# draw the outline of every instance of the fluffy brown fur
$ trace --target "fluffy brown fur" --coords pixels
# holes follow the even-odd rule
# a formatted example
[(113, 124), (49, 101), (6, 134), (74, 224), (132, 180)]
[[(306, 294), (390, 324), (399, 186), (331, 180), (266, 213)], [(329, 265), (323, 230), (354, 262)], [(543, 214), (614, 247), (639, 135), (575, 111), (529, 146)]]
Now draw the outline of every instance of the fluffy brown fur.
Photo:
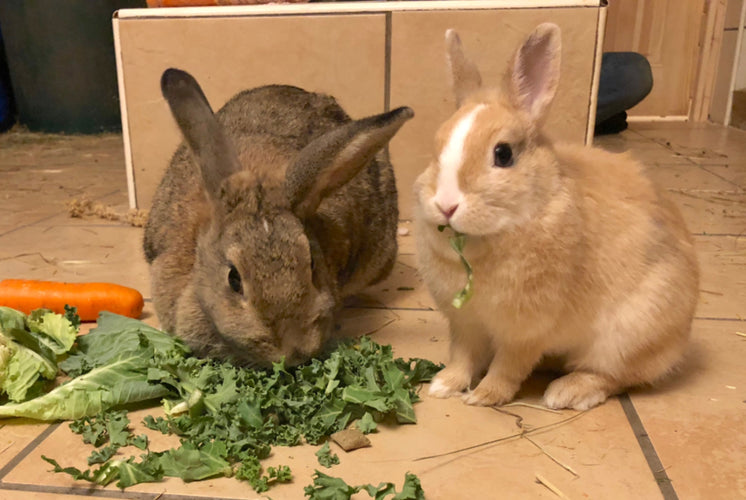
[(176, 153), (157, 191), (145, 230), (144, 249), (151, 271), (154, 305), (163, 329), (183, 338), (199, 355), (230, 359), (242, 364), (266, 366), (283, 358), (292, 365), (318, 353), (329, 336), (341, 299), (388, 275), (396, 258), (397, 198), (392, 167), (381, 149), (413, 113), (408, 107), (353, 122), (331, 97), (288, 86), (261, 87), (238, 94), (214, 116), (196, 80), (180, 70), (166, 70), (162, 80), (163, 93), (186, 140)]
[[(540, 131), (559, 78), (560, 30), (550, 23), (539, 26), (515, 55), (501, 90), (482, 89), (467, 83), (468, 92), (457, 88), (456, 95), (466, 94), (458, 111), (441, 128), (436, 137), (436, 158), (416, 182), (417, 214), (415, 228), (421, 274), (440, 309), (448, 319), (451, 335), (450, 362), (432, 383), (430, 393), (443, 398), (462, 394), (467, 404), (496, 405), (511, 401), (523, 381), (545, 356), (559, 357), (568, 373), (550, 384), (543, 397), (548, 407), (588, 409), (631, 386), (653, 382), (668, 374), (682, 360), (698, 296), (698, 269), (692, 239), (678, 210), (631, 157), (578, 146), (552, 145)], [(445, 224), (468, 236), (464, 253), (474, 270), (474, 296), (462, 309), (455, 309), (450, 301), (464, 283), (464, 269), (437, 226)], [(474, 119), (460, 151), (444, 155), (444, 151), (466, 115)], [(449, 32), (447, 39), (452, 68), (471, 68), (464, 60), (457, 34)], [(513, 164), (503, 168), (495, 165), (494, 148), (500, 143), (512, 146)], [(454, 178), (459, 186), (444, 186), (443, 168), (440, 161), (460, 162)], [(475, 82), (473, 76), (455, 74), (452, 82)]]

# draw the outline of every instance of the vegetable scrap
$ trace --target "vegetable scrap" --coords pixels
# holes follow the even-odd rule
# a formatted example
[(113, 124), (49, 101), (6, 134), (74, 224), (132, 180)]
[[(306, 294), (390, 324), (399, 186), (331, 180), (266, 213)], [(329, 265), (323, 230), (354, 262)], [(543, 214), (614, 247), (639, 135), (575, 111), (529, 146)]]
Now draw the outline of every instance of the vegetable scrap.
[(361, 419), (356, 422), (357, 429), (364, 434), (368, 434), (377, 431), (377, 424), (375, 420), (370, 412), (366, 412)]
[(453, 236), (449, 237), (449, 243), (453, 250), (457, 253), (466, 272), (467, 281), (464, 287), (454, 295), (452, 302), (453, 307), (460, 309), (464, 304), (470, 300), (473, 294), (473, 270), (470, 264), (464, 256), (463, 252), (466, 242), (466, 235), (453, 230), (449, 225), (438, 225), (438, 231), (443, 232), (447, 227), (453, 231)]
[(378, 500), (382, 500), (393, 494), (392, 500), (425, 500), (425, 495), (420, 482), (416, 475), (407, 473), (401, 491), (397, 492), (395, 485), (391, 483), (380, 483), (377, 487), (370, 484), (355, 486), (348, 485), (344, 480), (326, 475), (316, 470), (314, 476), (313, 484), (304, 488), (305, 496), (312, 500), (326, 500), (349, 499), (353, 495), (362, 491), (367, 492), (369, 496)]
[[(121, 488), (174, 476), (189, 481), (225, 476), (247, 481), (258, 493), (293, 478), (288, 466), (268, 467), (264, 472), (260, 461), (268, 456), (272, 445), (318, 444), (357, 421), (355, 432), (372, 431), (383, 418), (403, 424), (417, 422), (412, 404), (418, 401), (418, 384), (429, 380), (443, 367), (422, 359), (393, 359), (391, 346), (379, 345), (367, 337), (341, 343), (325, 360), (317, 359), (290, 369), (280, 361), (267, 370), (245, 369), (230, 363), (194, 358), (182, 341), (139, 321), (103, 311), (95, 328), (72, 344), (68, 338), (58, 350), (68, 350), (66, 359), (44, 368), (72, 377), (47, 393), (28, 391), (24, 401), (10, 400), (0, 407), (0, 417), (19, 416), (43, 420), (76, 420), (69, 426), (94, 448), (88, 459), (89, 470), (65, 467), (52, 458), (42, 457), (58, 471), (103, 486), (115, 482)], [(148, 429), (180, 437), (180, 447), (160, 451), (152, 450), (146, 435), (133, 436), (124, 404), (162, 400), (164, 416), (147, 416), (142, 422)], [(30, 332), (35, 320), (52, 325), (53, 312), (35, 312), (28, 316), (3, 309), (2, 330)], [(139, 457), (124, 457), (120, 448), (132, 445), (144, 451)], [(77, 322), (57, 315), (68, 330), (77, 333)], [(23, 347), (13, 336), (5, 342), (11, 350)]]
[(328, 441), (315, 453), (319, 464), (327, 468), (331, 468), (332, 466), (340, 463), (339, 456), (332, 453)]

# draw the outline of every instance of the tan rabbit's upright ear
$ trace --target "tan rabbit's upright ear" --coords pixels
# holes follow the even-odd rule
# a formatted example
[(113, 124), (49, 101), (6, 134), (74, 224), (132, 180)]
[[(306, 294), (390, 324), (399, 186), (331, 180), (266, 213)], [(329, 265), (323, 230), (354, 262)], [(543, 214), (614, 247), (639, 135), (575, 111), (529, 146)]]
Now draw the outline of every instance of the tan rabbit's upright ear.
[(460, 38), (454, 29), (448, 29), (445, 34), (446, 50), (446, 56), (452, 88), (457, 106), (461, 106), (464, 100), (471, 94), (480, 88), (482, 83), (481, 76), (478, 69), (475, 64), (464, 55)]
[(217, 120), (203, 92), (196, 80), (187, 72), (171, 68), (164, 72), (161, 79), (161, 90), (182, 133), (200, 168), (205, 188), (212, 198), (216, 198), (223, 179), (241, 169), (232, 145)]
[(402, 107), (389, 112), (350, 122), (314, 140), (302, 150), (286, 172), (286, 192), (293, 211), (300, 219), (313, 215), (323, 199), (348, 182), (383, 148), (405, 122), (414, 116), (414, 112), (409, 107)]
[(536, 28), (515, 54), (508, 72), (508, 91), (511, 101), (519, 108), (527, 113), (532, 122), (539, 124), (545, 119), (550, 105), (556, 93), (560, 74), (561, 50), (561, 36), (559, 27), (551, 23), (543, 23)]

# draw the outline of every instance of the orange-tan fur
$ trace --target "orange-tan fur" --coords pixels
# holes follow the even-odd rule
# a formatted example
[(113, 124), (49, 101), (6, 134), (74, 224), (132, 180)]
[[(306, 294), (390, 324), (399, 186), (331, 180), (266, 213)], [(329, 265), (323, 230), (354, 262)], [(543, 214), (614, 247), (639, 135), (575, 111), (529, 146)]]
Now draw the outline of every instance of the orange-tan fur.
[[(504, 404), (512, 399), (523, 381), (545, 356), (560, 357), (568, 374), (549, 384), (544, 401), (550, 407), (590, 408), (631, 386), (654, 382), (669, 373), (683, 357), (698, 296), (698, 269), (692, 239), (678, 210), (631, 157), (580, 146), (552, 145), (540, 131), (544, 110), (532, 117), (508, 91), (473, 91), (462, 98), (460, 109), (442, 126), (436, 137), (436, 158), (416, 182), (417, 211), (415, 229), (418, 245), (419, 269), (440, 310), (448, 319), (451, 336), (450, 362), (431, 384), (431, 393), (442, 398), (463, 393), (466, 403), (483, 405)], [(450, 305), (455, 292), (464, 285), (464, 270), (446, 235), (436, 229), (446, 221), (433, 201), (438, 188), (439, 156), (460, 118), (482, 103), (466, 140), (457, 182), (464, 198), (450, 225), (468, 236), (464, 253), (474, 271), (474, 296), (461, 310)], [(484, 163), (496, 142), (515, 144), (516, 165), (500, 171)]]

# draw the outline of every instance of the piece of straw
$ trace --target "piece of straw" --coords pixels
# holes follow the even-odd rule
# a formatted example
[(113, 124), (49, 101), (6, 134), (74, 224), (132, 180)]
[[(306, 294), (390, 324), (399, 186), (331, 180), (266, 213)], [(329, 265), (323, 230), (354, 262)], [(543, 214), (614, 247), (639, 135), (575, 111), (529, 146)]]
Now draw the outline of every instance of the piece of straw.
[(535, 476), (537, 482), (541, 484), (547, 488), (560, 498), (568, 500), (570, 499), (566, 495), (550, 482), (540, 474), (536, 472)]

